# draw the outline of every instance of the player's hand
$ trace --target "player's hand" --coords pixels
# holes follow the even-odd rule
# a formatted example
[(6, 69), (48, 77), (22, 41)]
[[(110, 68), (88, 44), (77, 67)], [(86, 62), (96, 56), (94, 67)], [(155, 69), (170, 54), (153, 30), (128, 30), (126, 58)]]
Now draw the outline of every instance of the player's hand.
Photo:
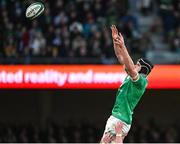
[(113, 42), (114, 44), (119, 46), (120, 48), (124, 48), (125, 47), (124, 40), (123, 36), (122, 35), (119, 31), (118, 33), (118, 30), (115, 25), (113, 25), (111, 26), (112, 34)]
[(107, 144), (111, 142), (113, 138), (113, 135), (109, 133), (105, 134), (101, 141), (101, 143), (103, 143)]
[(113, 25), (111, 26), (112, 36), (113, 40), (116, 40), (118, 37), (119, 36), (118, 31), (115, 25)]
[(118, 122), (115, 126), (115, 129), (116, 135), (122, 135), (123, 122), (122, 124), (122, 122)]

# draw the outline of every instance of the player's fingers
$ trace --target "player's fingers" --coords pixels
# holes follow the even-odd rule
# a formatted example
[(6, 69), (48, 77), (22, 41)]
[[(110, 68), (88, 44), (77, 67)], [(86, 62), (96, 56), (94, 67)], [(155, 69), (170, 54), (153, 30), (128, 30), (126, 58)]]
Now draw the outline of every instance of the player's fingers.
[(114, 34), (114, 29), (113, 25), (111, 26), (112, 34)]
[(118, 35), (118, 30), (116, 26), (114, 27), (115, 29), (115, 31)]
[(114, 38), (114, 42), (117, 44), (122, 44), (123, 42), (120, 38), (116, 38), (115, 40)]
[(108, 135), (105, 135), (102, 139), (103, 143), (109, 143), (110, 141), (110, 137), (109, 139)]
[(114, 32), (116, 32), (116, 27), (117, 26), (113, 25)]
[(118, 35), (118, 31), (116, 27), (114, 29), (116, 34)]
[(110, 139), (112, 139), (113, 135), (111, 134), (109, 135)]
[(114, 44), (119, 45), (121, 45), (121, 42), (117, 41), (115, 41)]
[(124, 38), (120, 32), (119, 35), (122, 41), (124, 41)]
[(112, 24), (111, 27), (112, 31), (114, 28)]
[(120, 33), (122, 32), (119, 32), (119, 36), (122, 38), (123, 38), (122, 34)]
[(113, 41), (116, 43), (120, 43), (120, 41), (116, 39)]
[(121, 40), (121, 37), (118, 35), (116, 39), (119, 40)]
[(115, 28), (113, 26), (113, 32), (115, 36), (116, 33)]
[(109, 142), (111, 138), (110, 139), (110, 134), (109, 133), (104, 136), (104, 141)]
[(120, 36), (119, 35), (114, 39), (117, 41), (123, 42), (122, 41), (122, 40)]
[(117, 32), (117, 29), (115, 25), (113, 25), (114, 31)]

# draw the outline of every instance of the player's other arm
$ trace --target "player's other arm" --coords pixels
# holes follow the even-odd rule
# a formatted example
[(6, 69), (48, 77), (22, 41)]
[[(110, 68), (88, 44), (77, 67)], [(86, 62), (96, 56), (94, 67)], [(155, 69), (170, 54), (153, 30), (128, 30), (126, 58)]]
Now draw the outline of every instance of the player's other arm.
[(114, 43), (116, 46), (114, 47), (115, 51), (115, 53), (119, 61), (121, 61), (122, 58), (123, 60), (123, 62), (127, 70), (129, 75), (130, 75), (133, 80), (137, 80), (138, 78), (138, 73), (132, 60), (130, 56), (124, 43), (124, 39), (122, 35), (119, 33), (118, 35), (118, 31), (116, 27), (116, 26), (113, 25), (111, 28), (112, 30), (112, 35)]

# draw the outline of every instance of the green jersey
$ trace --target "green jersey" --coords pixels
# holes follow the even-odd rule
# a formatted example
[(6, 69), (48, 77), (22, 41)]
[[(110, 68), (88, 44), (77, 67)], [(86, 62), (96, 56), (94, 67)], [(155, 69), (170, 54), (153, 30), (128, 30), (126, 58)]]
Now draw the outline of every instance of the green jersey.
[(147, 86), (148, 82), (145, 76), (141, 74), (139, 74), (139, 78), (135, 81), (134, 81), (129, 77), (131, 76), (127, 76), (121, 86), (118, 90), (116, 97), (116, 100), (112, 111), (112, 115), (117, 118), (128, 124), (131, 124), (132, 122), (132, 117), (133, 111), (143, 94), (144, 93)]

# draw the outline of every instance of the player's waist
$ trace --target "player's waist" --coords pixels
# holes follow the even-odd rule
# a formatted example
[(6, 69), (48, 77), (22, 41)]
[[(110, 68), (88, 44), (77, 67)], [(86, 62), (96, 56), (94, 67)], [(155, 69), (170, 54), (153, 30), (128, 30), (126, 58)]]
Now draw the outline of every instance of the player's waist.
[(114, 116), (116, 118), (129, 125), (131, 125), (132, 121), (132, 115), (131, 114), (127, 116), (122, 115), (116, 112), (113, 112), (112, 110), (112, 116)]

